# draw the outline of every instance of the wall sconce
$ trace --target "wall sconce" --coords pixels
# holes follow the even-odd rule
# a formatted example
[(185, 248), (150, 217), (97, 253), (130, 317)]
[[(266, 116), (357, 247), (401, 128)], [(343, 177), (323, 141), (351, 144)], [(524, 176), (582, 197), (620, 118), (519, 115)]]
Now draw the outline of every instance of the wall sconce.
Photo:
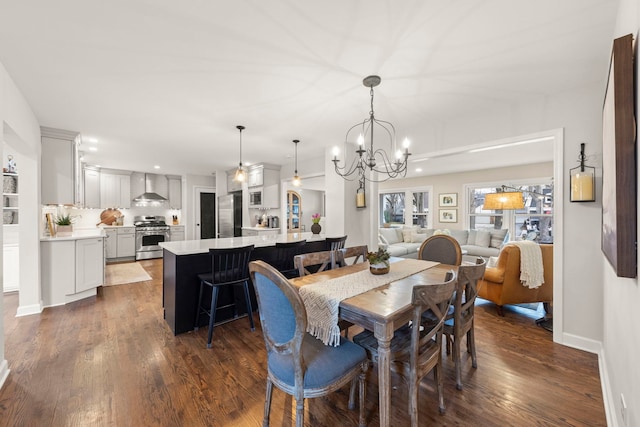
[(591, 167), (584, 164), (586, 157), (584, 153), (585, 143), (581, 143), (581, 149), (578, 161), (579, 160), (580, 166), (570, 169), (570, 202), (591, 202), (595, 201), (595, 167)]
[(361, 179), (359, 187), (356, 192), (356, 208), (366, 208), (366, 199), (365, 194), (364, 181), (362, 180)]

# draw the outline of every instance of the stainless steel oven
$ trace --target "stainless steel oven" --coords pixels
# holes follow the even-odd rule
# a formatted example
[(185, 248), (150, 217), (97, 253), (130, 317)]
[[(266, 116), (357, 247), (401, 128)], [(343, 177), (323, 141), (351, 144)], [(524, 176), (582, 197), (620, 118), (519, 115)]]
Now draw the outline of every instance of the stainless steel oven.
[(170, 228), (166, 224), (163, 216), (136, 216), (134, 219), (134, 224), (136, 227), (135, 239), (136, 247), (136, 260), (157, 258), (161, 258), (163, 254), (162, 249), (159, 245), (160, 242), (170, 241)]

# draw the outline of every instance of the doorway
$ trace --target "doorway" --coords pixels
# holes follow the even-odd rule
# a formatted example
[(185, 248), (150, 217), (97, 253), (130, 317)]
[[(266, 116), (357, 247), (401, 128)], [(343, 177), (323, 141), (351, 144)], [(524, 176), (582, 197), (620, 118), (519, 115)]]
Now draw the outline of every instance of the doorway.
[(195, 240), (216, 238), (216, 193), (209, 188), (200, 187), (195, 189), (195, 213), (194, 236)]

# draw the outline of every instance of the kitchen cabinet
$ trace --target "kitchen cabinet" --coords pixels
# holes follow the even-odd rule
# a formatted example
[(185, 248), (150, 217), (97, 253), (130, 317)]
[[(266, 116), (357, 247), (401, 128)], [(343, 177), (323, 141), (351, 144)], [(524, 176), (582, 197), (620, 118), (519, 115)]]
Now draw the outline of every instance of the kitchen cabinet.
[(277, 236), (280, 232), (280, 228), (257, 227), (242, 227), (242, 237), (257, 236)]
[(110, 227), (105, 227), (106, 238), (105, 243), (105, 256), (106, 262), (110, 262), (121, 261), (127, 259), (135, 259), (135, 227), (121, 226), (114, 226)]
[(280, 166), (263, 163), (264, 164), (258, 164), (250, 167), (248, 173), (248, 187), (254, 187), (269, 186), (279, 184), (280, 176)]
[(100, 199), (100, 171), (92, 168), (83, 168), (83, 182), (84, 202), (83, 204), (85, 208), (101, 208)]
[(104, 283), (104, 240), (100, 230), (96, 230), (94, 235), (86, 235), (82, 237), (56, 238), (41, 238), (40, 254), (42, 290), (42, 298), (44, 306), (47, 307), (65, 304), (91, 296), (96, 296), (96, 288)]
[(100, 176), (100, 204), (101, 208), (131, 208), (131, 178), (129, 174), (117, 174), (101, 171)]
[(179, 225), (177, 226), (170, 226), (170, 241), (181, 241), (185, 240), (185, 229), (184, 225)]
[(262, 204), (262, 208), (279, 208), (280, 197), (279, 196), (279, 184), (272, 185), (263, 187)]
[(182, 180), (180, 176), (167, 175), (168, 184), (169, 206), (172, 209), (182, 209)]
[(14, 173), (3, 173), (3, 224), (6, 225), (19, 224), (18, 205), (19, 200), (18, 195), (18, 175)]
[(16, 291), (19, 290), (19, 244), (3, 244), (3, 271), (4, 275), (3, 280), (3, 288), (4, 292)]
[(41, 127), (41, 200), (42, 204), (62, 204), (75, 205), (81, 203), (80, 185), (81, 175), (78, 148), (80, 141), (80, 134), (77, 132)]
[(91, 239), (77, 240), (75, 248), (75, 270), (76, 276), (74, 293), (78, 293), (95, 288), (103, 284), (104, 274), (104, 243), (103, 238), (95, 238)]

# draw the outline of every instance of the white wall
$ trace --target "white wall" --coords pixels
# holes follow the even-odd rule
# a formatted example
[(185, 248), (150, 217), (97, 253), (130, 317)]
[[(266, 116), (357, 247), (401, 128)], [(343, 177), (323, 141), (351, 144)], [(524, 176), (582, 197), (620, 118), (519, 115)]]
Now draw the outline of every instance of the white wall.
[[(20, 188), (20, 258), (29, 262), (22, 262), (20, 268), (20, 281), (19, 310), (29, 311), (33, 309), (40, 310), (42, 306), (40, 294), (39, 251), (38, 223), (40, 192), (40, 129), (36, 118), (26, 101), (2, 64), (0, 64), (0, 123), (2, 127), (2, 137), (12, 148), (20, 152), (23, 164), (18, 166), (18, 170), (21, 175)], [(9, 364), (5, 358), (4, 343), (4, 330), (3, 319), (4, 315), (3, 294), (0, 292), (0, 388), (4, 382), (9, 372)], [(3, 267), (0, 262), (0, 281)], [(0, 227), (0, 242), (2, 239), (2, 227)]]
[[(607, 387), (608, 392), (606, 398), (614, 409), (611, 411), (617, 422), (610, 425), (629, 426), (640, 426), (640, 366), (637, 361), (640, 354), (640, 311), (638, 307), (640, 300), (640, 287), (637, 279), (618, 278), (613, 269), (599, 250), (596, 250), (604, 265), (603, 271), (600, 277), (604, 285), (602, 297), (603, 305), (603, 344), (602, 355), (605, 373), (603, 380), (608, 382)], [(640, 2), (636, 0), (620, 0), (617, 23), (611, 40), (629, 33), (633, 34), (636, 46), (635, 58), (637, 65), (638, 55), (637, 43), (640, 20)], [(621, 395), (623, 395), (627, 405), (627, 423), (623, 422), (621, 411)], [(639, 95), (636, 89), (636, 117), (640, 110)], [(636, 64), (636, 87), (640, 79), (639, 69)], [(640, 222), (640, 214), (637, 221)]]

